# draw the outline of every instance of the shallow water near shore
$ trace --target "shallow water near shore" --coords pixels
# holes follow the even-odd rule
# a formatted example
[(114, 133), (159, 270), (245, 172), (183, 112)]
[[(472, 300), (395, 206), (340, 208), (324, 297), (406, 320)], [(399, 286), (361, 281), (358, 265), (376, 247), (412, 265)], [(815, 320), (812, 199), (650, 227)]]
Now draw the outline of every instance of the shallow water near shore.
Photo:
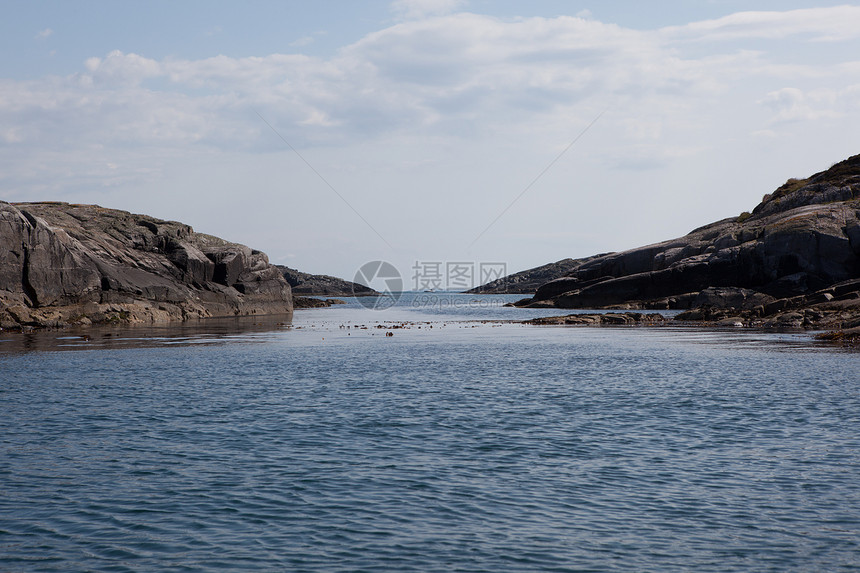
[(304, 571), (852, 571), (860, 566), (860, 353), (815, 342), (808, 334), (664, 327), (541, 327), (505, 322), (571, 311), (504, 308), (501, 303), (518, 298), (442, 294), (405, 296), (387, 311), (366, 310), (356, 298), (331, 308), (296, 311), (294, 316), (142, 329), (98, 329), (0, 335), (0, 571), (265, 570)]

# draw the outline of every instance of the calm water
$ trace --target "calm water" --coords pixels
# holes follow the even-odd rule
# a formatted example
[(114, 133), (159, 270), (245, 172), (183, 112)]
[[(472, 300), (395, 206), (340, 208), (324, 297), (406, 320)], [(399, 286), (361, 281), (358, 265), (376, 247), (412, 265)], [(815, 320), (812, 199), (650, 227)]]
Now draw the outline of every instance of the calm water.
[(209, 322), (198, 328), (147, 329), (48, 333), (0, 337), (0, 571), (857, 571), (860, 567), (860, 354), (816, 344), (806, 335), (682, 329), (533, 327), (493, 321), (539, 315), (535, 311), (501, 308), (497, 298), (461, 297), (416, 309), (404, 298), (399, 306), (380, 313), (355, 304), (296, 313), (291, 323)]

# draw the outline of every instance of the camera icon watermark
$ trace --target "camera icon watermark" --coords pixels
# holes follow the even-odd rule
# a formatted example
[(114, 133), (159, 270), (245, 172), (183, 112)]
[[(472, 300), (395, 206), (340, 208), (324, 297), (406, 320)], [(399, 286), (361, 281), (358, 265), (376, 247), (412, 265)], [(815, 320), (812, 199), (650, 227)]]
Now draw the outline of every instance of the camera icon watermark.
[[(416, 261), (412, 268), (412, 293), (406, 303), (413, 307), (437, 307), (441, 309), (448, 307), (462, 308), (489, 303), (455, 298), (482, 285), (490, 286), (496, 294), (505, 291), (507, 276), (507, 264), (502, 262), (428, 261)], [(379, 294), (369, 295), (365, 292), (358, 292), (353, 286), (353, 295), (361, 306), (374, 310), (384, 310), (398, 304), (404, 294), (404, 282), (401, 274), (395, 266), (388, 261), (376, 260), (365, 263), (359, 268), (354, 277), (354, 284), (361, 285), (377, 290)], [(434, 293), (438, 296), (419, 296)]]
[(353, 290), (353, 294), (361, 305), (372, 310), (384, 310), (396, 304), (402, 295), (403, 289), (403, 280), (397, 268), (389, 262), (377, 260), (368, 262), (361, 266), (355, 274), (354, 283), (377, 289), (380, 294), (371, 296), (361, 296)]

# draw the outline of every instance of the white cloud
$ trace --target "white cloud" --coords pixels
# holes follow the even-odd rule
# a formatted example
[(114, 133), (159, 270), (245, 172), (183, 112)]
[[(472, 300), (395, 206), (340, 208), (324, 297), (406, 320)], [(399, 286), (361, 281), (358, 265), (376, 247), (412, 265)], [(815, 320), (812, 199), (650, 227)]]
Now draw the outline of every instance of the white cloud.
[[(860, 64), (773, 66), (765, 52), (738, 51), (685, 58), (670, 34), (643, 32), (575, 17), (533, 18), (511, 21), (466, 13), (400, 23), (369, 35), (329, 59), (283, 54), (238, 58), (223, 55), (199, 60), (169, 59), (158, 61), (139, 54), (118, 52), (88, 59), (78, 75), (0, 84), (0, 114), (7, 128), (6, 143), (46, 145), (69, 138), (145, 146), (154, 142), (184, 145), (196, 142), (222, 148), (248, 149), (258, 145), (262, 130), (254, 122), (254, 112), (261, 113), (300, 144), (343, 143), (383, 134), (418, 133), (459, 137), (522, 130), (532, 133), (551, 131), (568, 122), (567, 133), (605, 107), (616, 110), (654, 110), (646, 119), (632, 111), (618, 124), (627, 137), (661, 139), (687, 113), (702, 113), (701, 106), (715, 104), (745, 77), (756, 83), (767, 76), (826, 79), (842, 74), (857, 76)], [(746, 13), (684, 27), (685, 38), (695, 33), (706, 36), (743, 25), (753, 35), (767, 22), (784, 19), (797, 34), (807, 21), (807, 31), (820, 32), (827, 17), (835, 27), (860, 9), (844, 8), (781, 13)], [(813, 120), (834, 116), (829, 110), (849, 95), (827, 99), (823, 90), (810, 95), (773, 85), (750, 99), (770, 107), (778, 121)]]
[(23, 138), (20, 133), (20, 128), (13, 128), (11, 129), (5, 129), (2, 133), (4, 141), (8, 144), (22, 142)]
[(391, 10), (401, 18), (410, 19), (414, 19), (449, 14), (465, 5), (465, 0), (394, 0), (391, 4)]
[(839, 109), (845, 107), (843, 103), (847, 96), (850, 100), (852, 95), (856, 93), (856, 87), (838, 91), (823, 89), (814, 90), (808, 93), (796, 88), (786, 87), (769, 93), (759, 103), (773, 110), (774, 114), (770, 121), (774, 123), (801, 121), (817, 121), (823, 119), (833, 119), (841, 116)]
[(660, 33), (671, 38), (697, 40), (716, 40), (723, 41), (743, 39), (779, 39), (794, 36), (807, 36), (810, 40), (823, 41), (841, 41), (860, 37), (860, 6), (843, 6), (803, 9), (779, 12), (752, 11), (735, 13), (718, 19), (695, 22), (686, 25), (663, 28)]
[(91, 78), (96, 82), (109, 84), (126, 83), (138, 84), (145, 80), (162, 74), (162, 67), (159, 62), (133, 53), (125, 54), (118, 50), (113, 50), (105, 58), (93, 57), (86, 60), (85, 66)]
[(37, 33), (35, 36), (35, 39), (44, 39), (52, 35), (55, 32), (50, 28), (45, 28)]
[[(860, 67), (852, 8), (778, 13), (747, 13), (671, 29), (638, 31), (584, 17), (501, 19), (470, 13), (449, 13), (457, 4), (399, 4), (403, 12), (420, 8), (433, 18), (412, 17), (370, 34), (326, 58), (295, 54), (270, 54), (257, 57), (163, 58), (117, 51), (89, 58), (74, 75), (22, 81), (0, 79), (0, 177), (9, 199), (65, 198), (139, 210), (194, 223), (203, 203), (214, 213), (202, 229), (215, 233), (232, 212), (214, 212), (236, 202), (233, 190), (267, 207), (233, 237), (275, 253), (301, 253), (323, 240), (310, 216), (294, 223), (305, 244), (267, 245), (270, 235), (254, 235), (262, 228), (274, 229), (299, 200), (307, 214), (317, 208), (350, 238), (356, 217), (325, 189), (313, 194), (319, 182), (255, 114), (260, 113), (384, 233), (387, 239), (420, 251), (434, 241), (417, 237), (416, 226), (435, 222), (452, 230), (451, 249), (474, 239), (473, 226), (483, 227), (603, 109), (608, 112), (489, 233), (480, 248), (522, 248), (501, 238), (572, 226), (596, 250), (623, 248), (670, 237), (719, 216), (751, 208), (743, 193), (759, 198), (770, 165), (788, 161), (786, 151), (815, 147), (800, 158), (807, 162), (853, 145), (860, 127)], [(816, 55), (784, 61), (769, 44), (795, 47), (797, 38), (831, 39), (838, 58), (822, 57), (831, 44), (818, 43)], [(573, 255), (589, 255), (571, 244), (539, 261), (509, 262), (519, 268)], [(764, 158), (749, 172), (728, 167), (754, 151)], [(416, 218), (404, 217), (401, 202), (425, 194), (434, 199), (410, 205), (422, 213)], [(733, 38), (770, 38), (751, 51)], [(794, 157), (791, 175), (802, 175), (805, 164)], [(168, 202), (177, 212), (158, 211), (156, 201)], [(610, 235), (614, 243), (599, 245), (594, 237)], [(116, 190), (112, 200), (98, 199), (105, 190)], [(726, 41), (707, 47), (694, 39)], [(706, 199), (720, 195), (719, 206)]]
[(314, 42), (314, 38), (310, 36), (304, 36), (289, 43), (290, 47), (303, 47), (311, 44)]

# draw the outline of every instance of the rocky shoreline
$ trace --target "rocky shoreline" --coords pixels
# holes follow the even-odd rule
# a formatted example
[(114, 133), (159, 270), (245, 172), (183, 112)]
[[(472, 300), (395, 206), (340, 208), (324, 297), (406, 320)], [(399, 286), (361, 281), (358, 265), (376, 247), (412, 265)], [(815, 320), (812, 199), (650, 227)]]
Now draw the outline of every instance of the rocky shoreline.
[(328, 298), (324, 299), (318, 298), (299, 296), (293, 296), (294, 309), (324, 308), (340, 304), (345, 304), (343, 300)]
[[(860, 327), (860, 158), (858, 154), (804, 180), (792, 179), (765, 197), (752, 212), (706, 225), (680, 238), (625, 251), (559, 261), (505, 277), (469, 291), (484, 294), (521, 292), (533, 294), (513, 304), (525, 308), (593, 309), (625, 312), (585, 314), (537, 319), (531, 323), (582, 325), (692, 323), (706, 325), (785, 329), (829, 330), (833, 340), (857, 340)], [(214, 317), (290, 314), (294, 308), (314, 308), (338, 303), (337, 299), (317, 297), (375, 295), (374, 289), (326, 275), (314, 275), (270, 264), (265, 253), (193, 230), (189, 225), (97, 206), (54, 202), (0, 203), (0, 330), (76, 325), (154, 323)], [(683, 310), (672, 319), (639, 311)]]
[(50, 202), (12, 204), (0, 201), (0, 329), (59, 327), (74, 325), (156, 323), (218, 317), (291, 314), (293, 310), (292, 291), (280, 271), (269, 262), (265, 253), (212, 236), (194, 232), (189, 225), (97, 206)]
[[(860, 154), (804, 179), (792, 179), (765, 197), (753, 211), (701, 227), (683, 237), (626, 251), (578, 259), (568, 259), (505, 277), (474, 290), (478, 292), (519, 292), (520, 286), (543, 281), (528, 297), (514, 304), (519, 307), (621, 310), (684, 310), (677, 320), (714, 324), (738, 324), (767, 328), (796, 328), (850, 332), (860, 326)], [(554, 271), (563, 273), (546, 280)]]
[(606, 325), (623, 326), (637, 325), (648, 326), (659, 326), (667, 324), (672, 320), (658, 313), (609, 312), (605, 313), (589, 313), (542, 317), (526, 320), (522, 324), (544, 325), (587, 326), (602, 326)]
[[(641, 326), (646, 327), (683, 326), (699, 328), (751, 328), (763, 331), (798, 332), (812, 329), (821, 330), (811, 326), (801, 326), (804, 321), (809, 325), (809, 314), (797, 313), (797, 319), (790, 321), (770, 321), (730, 312), (718, 312), (708, 316), (692, 318), (678, 314), (674, 317), (667, 317), (659, 313), (640, 313), (627, 311), (622, 312), (588, 313), (543, 317), (522, 321), (523, 324), (542, 326), (585, 326), (589, 327), (610, 326)], [(820, 332), (815, 335), (816, 340), (852, 345), (860, 345), (860, 325), (847, 328)]]

